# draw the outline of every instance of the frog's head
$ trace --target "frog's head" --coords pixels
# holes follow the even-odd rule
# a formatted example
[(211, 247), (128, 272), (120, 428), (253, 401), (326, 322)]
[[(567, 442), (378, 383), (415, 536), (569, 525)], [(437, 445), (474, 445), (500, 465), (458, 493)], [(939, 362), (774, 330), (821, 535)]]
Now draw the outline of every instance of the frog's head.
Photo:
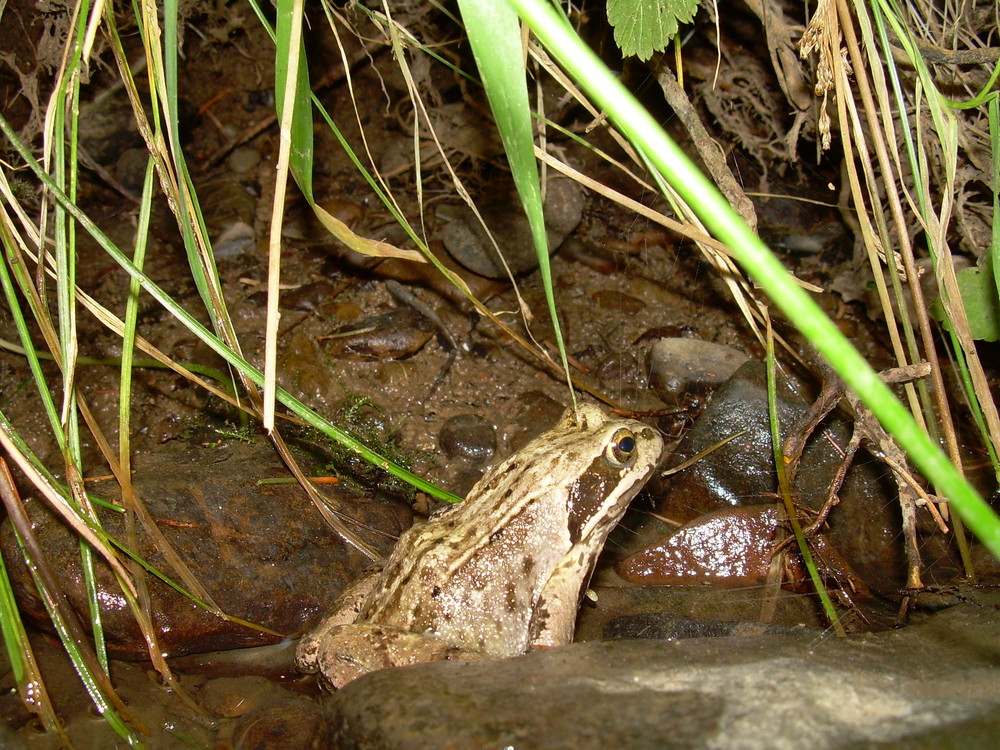
[(570, 434), (574, 427), (578, 431), (572, 456), (566, 457), (579, 463), (575, 478), (568, 485), (567, 501), (569, 537), (574, 545), (581, 543), (599, 548), (622, 516), (629, 503), (653, 473), (663, 448), (662, 438), (656, 430), (637, 421), (607, 415), (596, 406), (581, 404), (575, 413), (571, 410), (562, 418), (563, 434)]

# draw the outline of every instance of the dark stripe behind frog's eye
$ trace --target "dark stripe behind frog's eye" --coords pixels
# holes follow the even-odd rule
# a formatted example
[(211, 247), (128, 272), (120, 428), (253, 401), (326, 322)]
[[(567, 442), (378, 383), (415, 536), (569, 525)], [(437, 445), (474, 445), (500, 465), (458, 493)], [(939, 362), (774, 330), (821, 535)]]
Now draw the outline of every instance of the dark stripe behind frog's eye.
[(632, 457), (636, 448), (636, 442), (634, 434), (626, 428), (622, 428), (616, 432), (605, 450), (605, 456), (609, 463), (616, 467), (622, 467), (626, 465)]

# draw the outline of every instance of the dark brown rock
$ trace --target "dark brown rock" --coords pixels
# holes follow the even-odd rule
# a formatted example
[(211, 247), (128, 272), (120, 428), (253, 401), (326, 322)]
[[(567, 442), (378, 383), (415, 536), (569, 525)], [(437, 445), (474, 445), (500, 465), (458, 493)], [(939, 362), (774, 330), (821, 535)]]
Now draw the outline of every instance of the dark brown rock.
[[(618, 563), (614, 569), (624, 579), (635, 584), (676, 586), (705, 585), (744, 589), (763, 586), (772, 572), (772, 559), (776, 552), (781, 522), (776, 504), (728, 508), (703, 515), (686, 524), (669, 536)], [(807, 545), (818, 572), (828, 590), (833, 586), (842, 603), (856, 606), (869, 601), (871, 597), (864, 583), (822, 533), (808, 538)], [(806, 566), (796, 545), (789, 545), (784, 553), (779, 574), (785, 588), (802, 591), (812, 590)]]
[[(676, 465), (708, 449), (712, 451), (683, 471), (652, 482), (649, 490), (660, 497), (659, 512), (672, 521), (684, 524), (700, 515), (720, 509), (774, 502), (777, 490), (767, 406), (766, 380), (763, 363), (752, 361), (742, 366), (713, 397), (677, 450), (668, 465)], [(900, 537), (899, 510), (894, 489), (884, 465), (862, 450), (855, 458), (839, 494), (840, 502), (829, 515), (828, 540), (869, 585), (881, 590), (891, 588), (903, 581), (904, 567)], [(850, 423), (835, 413), (825, 420), (807, 443), (793, 487), (797, 502), (811, 510), (821, 509), (850, 437)], [(808, 400), (791, 389), (786, 383), (779, 382), (777, 411), (782, 434), (786, 436), (793, 423), (809, 408)]]
[[(270, 446), (239, 444), (229, 446), (172, 450), (136, 458), (135, 487), (163, 534), (225, 613), (295, 637), (314, 625), (339, 593), (370, 561), (331, 532), (303, 491), (295, 483), (258, 485), (258, 480), (287, 475)], [(282, 638), (225, 620), (204, 610), (156, 578), (148, 577), (154, 619), (162, 650), (171, 656), (274, 643)], [(38, 500), (27, 503), (36, 533), (60, 577), (72, 606), (80, 613), (87, 612), (77, 539)], [(338, 490), (326, 492), (337, 506), (360, 522), (355, 528), (362, 537), (386, 555), (396, 537), (409, 523), (408, 510)], [(126, 601), (109, 569), (100, 561), (96, 563), (105, 631), (111, 653), (124, 658), (140, 658), (146, 653), (144, 642)], [(4, 522), (0, 542), (22, 612), (45, 627), (49, 620), (15, 543), (9, 522)], [(180, 580), (148, 536), (140, 530), (139, 554), (176, 582)], [(102, 509), (98, 511), (104, 528), (116, 539), (125, 539), (123, 514)], [(117, 484), (106, 480), (87, 487), (96, 497), (115, 498)], [(364, 529), (377, 529), (384, 533), (368, 533)]]
[(626, 581), (648, 585), (721, 585), (735, 587), (759, 586), (766, 581), (778, 525), (777, 509), (774, 505), (728, 508), (703, 515), (687, 523), (670, 536), (618, 563), (614, 568)]

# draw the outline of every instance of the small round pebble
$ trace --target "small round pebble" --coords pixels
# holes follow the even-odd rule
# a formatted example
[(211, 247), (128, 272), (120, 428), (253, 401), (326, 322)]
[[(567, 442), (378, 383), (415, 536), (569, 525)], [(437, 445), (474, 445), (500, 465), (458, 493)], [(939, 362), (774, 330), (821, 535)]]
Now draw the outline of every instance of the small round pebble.
[(703, 393), (721, 385), (749, 358), (742, 352), (720, 344), (687, 338), (671, 338), (658, 341), (650, 351), (648, 365), (651, 386), (654, 392), (668, 403), (672, 403), (686, 393), (693, 392)]
[(473, 414), (461, 414), (448, 419), (442, 427), (439, 437), (439, 445), (449, 459), (462, 458), (477, 462), (484, 462), (493, 456), (497, 447), (496, 429), (483, 418)]
[(230, 170), (236, 174), (244, 174), (248, 173), (258, 165), (262, 158), (260, 152), (254, 148), (246, 147), (242, 147), (233, 150), (227, 159), (227, 164)]

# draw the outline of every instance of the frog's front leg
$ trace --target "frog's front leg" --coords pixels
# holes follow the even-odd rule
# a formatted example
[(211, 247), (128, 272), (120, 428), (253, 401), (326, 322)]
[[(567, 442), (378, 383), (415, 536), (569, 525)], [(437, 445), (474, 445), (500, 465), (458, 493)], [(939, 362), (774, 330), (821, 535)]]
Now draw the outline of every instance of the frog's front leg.
[(364, 601), (378, 582), (381, 568), (361, 577), (342, 592), (335, 601), (318, 626), (302, 637), (296, 649), (295, 662), (297, 669), (302, 672), (311, 673), (318, 671), (319, 667), (317, 661), (319, 652), (335, 631), (356, 621)]
[(581, 570), (580, 551), (572, 551), (559, 562), (541, 591), (529, 625), (528, 642), (530, 648), (549, 648), (568, 644), (572, 641), (581, 597), (590, 577), (590, 571), (583, 570), (585, 575), (581, 578)]
[(366, 623), (358, 623), (344, 626), (331, 633), (317, 654), (316, 665), (328, 684), (338, 688), (369, 672), (387, 668), (441, 660), (483, 661), (492, 658), (484, 654), (465, 650), (428, 635), (410, 632), (391, 627)]

